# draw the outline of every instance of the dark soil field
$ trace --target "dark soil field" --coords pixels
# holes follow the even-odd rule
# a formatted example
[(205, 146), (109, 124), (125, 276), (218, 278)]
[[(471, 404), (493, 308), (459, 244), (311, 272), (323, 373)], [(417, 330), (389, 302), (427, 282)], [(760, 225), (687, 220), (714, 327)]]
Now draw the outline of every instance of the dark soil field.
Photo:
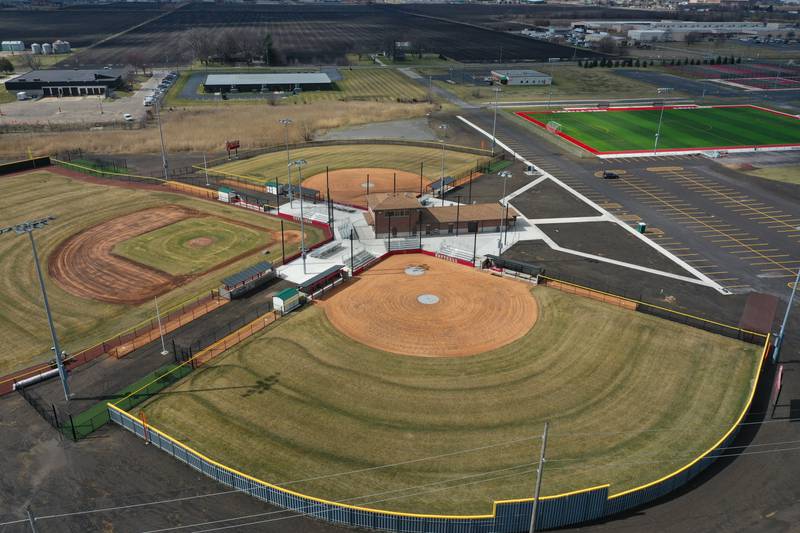
[[(415, 51), (421, 47), (424, 52), (441, 54), (460, 61), (502, 61), (540, 60), (552, 57), (572, 58), (574, 49), (472, 26), (415, 15), (390, 6), (310, 5), (297, 6), (285, 5), (190, 4), (160, 19), (105, 43), (82, 55), (82, 62), (100, 64), (117, 62), (134, 48), (141, 53), (149, 64), (172, 65), (191, 61), (191, 53), (185, 43), (187, 30), (198, 28), (218, 30), (225, 28), (268, 30), (273, 38), (279, 61), (284, 64), (344, 63), (347, 53), (371, 53), (388, 50), (393, 41), (410, 41)], [(577, 56), (587, 55), (586, 51), (578, 51)]]
[(28, 49), (32, 43), (52, 42), (58, 39), (69, 41), (73, 48), (84, 47), (154, 17), (163, 12), (156, 3), (137, 3), (133, 4), (116, 4), (97, 6), (78, 6), (62, 9), (36, 10), (0, 10), (0, 34), (3, 40), (22, 40)]

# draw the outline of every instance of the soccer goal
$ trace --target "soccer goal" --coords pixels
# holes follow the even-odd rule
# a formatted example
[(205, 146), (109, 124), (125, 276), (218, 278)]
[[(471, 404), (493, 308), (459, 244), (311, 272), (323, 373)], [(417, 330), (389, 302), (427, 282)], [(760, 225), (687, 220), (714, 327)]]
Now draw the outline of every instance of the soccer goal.
[(549, 121), (546, 125), (546, 129), (550, 132), (554, 134), (556, 134), (561, 131), (561, 124), (555, 121)]

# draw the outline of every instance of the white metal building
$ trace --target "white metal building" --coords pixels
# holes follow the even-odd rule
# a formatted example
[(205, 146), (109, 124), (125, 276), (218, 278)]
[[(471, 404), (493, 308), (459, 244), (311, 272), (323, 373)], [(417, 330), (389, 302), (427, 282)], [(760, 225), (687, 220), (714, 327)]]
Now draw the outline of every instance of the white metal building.
[(523, 85), (550, 85), (552, 82), (552, 76), (533, 70), (506, 70), (502, 71), (491, 71), (491, 77), (493, 82), (505, 85), (512, 85), (516, 86)]
[(21, 41), (2, 41), (0, 44), (0, 49), (5, 52), (25, 51), (25, 44)]

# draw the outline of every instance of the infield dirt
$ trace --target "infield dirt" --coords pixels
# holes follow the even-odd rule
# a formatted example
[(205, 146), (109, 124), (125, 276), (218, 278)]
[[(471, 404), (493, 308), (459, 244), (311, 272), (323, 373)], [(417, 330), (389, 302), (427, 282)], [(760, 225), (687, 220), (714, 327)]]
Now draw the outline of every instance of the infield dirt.
[(310, 177), (303, 181), (303, 186), (321, 191), (325, 197), (329, 183), (330, 189), (330, 196), (335, 202), (363, 207), (367, 207), (367, 193), (404, 192), (419, 192), (421, 188), (420, 183), (423, 187), (432, 182), (429, 178), (405, 171), (386, 168), (352, 168), (332, 171), (327, 174), (323, 172)]
[[(399, 354), (426, 357), (454, 357), (474, 355), (499, 348), (524, 336), (534, 325), (538, 317), (538, 307), (527, 283), (503, 279), (421, 254), (394, 255), (360, 275), (358, 279), (322, 302), (329, 321), (343, 334), (369, 347)], [(421, 303), (419, 297), (435, 303)]]

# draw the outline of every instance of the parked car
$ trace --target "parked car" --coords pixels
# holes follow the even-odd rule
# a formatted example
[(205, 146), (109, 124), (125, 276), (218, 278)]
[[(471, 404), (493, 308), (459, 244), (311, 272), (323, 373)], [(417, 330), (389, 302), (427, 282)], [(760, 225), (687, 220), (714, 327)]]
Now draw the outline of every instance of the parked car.
[(132, 122), (135, 120), (132, 114), (126, 113), (123, 115), (123, 119), (127, 122)]
[(604, 170), (602, 174), (602, 178), (605, 179), (618, 179), (619, 175), (616, 173), (612, 171)]

